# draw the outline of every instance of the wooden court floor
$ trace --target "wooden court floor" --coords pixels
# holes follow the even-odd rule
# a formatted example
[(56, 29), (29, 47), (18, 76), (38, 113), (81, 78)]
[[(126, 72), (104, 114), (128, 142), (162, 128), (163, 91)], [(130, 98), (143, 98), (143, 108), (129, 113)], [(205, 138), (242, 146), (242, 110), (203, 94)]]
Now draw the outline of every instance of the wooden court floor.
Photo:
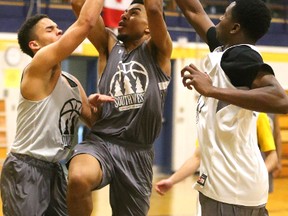
[[(191, 177), (178, 184), (174, 186), (174, 188), (163, 197), (159, 195), (153, 189), (151, 200), (151, 207), (148, 216), (195, 216), (196, 209), (196, 205), (197, 193), (192, 187), (193, 182), (195, 179), (195, 177)], [(288, 178), (279, 178), (274, 180), (274, 192), (269, 195), (269, 199), (267, 207), (270, 216), (288, 216)], [(91, 216), (111, 216), (111, 212), (109, 204), (109, 196), (108, 194), (109, 188), (107, 187), (99, 191), (93, 193), (94, 210)], [(165, 176), (155, 176), (154, 183)], [(2, 211), (1, 209), (0, 215), (3, 216)], [(0, 201), (1, 208), (2, 210), (2, 205)]]
[[(148, 216), (195, 216), (196, 212), (196, 206), (197, 192), (191, 187), (196, 177), (191, 177), (179, 183), (173, 187), (171, 191), (164, 196), (163, 197), (159, 195), (153, 189), (151, 200), (151, 207)], [(267, 207), (270, 216), (288, 216), (288, 178), (279, 178), (274, 180), (274, 192), (269, 195), (269, 199)], [(111, 211), (109, 205), (109, 197), (108, 192), (109, 188), (107, 187), (101, 190), (94, 193), (94, 209), (93, 216), (107, 216), (111, 215)], [(165, 176), (155, 176), (154, 183)]]

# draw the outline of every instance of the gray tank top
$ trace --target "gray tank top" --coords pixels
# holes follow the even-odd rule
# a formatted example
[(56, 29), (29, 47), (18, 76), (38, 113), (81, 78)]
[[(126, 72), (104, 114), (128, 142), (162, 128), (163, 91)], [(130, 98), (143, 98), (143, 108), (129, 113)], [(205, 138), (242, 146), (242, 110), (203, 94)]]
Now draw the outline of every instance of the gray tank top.
[(115, 103), (104, 103), (101, 119), (96, 123), (92, 129), (93, 133), (101, 137), (105, 137), (121, 145), (129, 145), (147, 147), (151, 147), (153, 143), (159, 134), (162, 124), (162, 115), (163, 107), (168, 85), (170, 81), (170, 77), (165, 74), (156, 63), (148, 49), (147, 42), (144, 43), (127, 54), (122, 43), (118, 42), (113, 48), (111, 52), (105, 69), (99, 81), (99, 92), (103, 94), (107, 94), (115, 97)]
[[(81, 112), (82, 104), (78, 86), (73, 80), (72, 76), (67, 73), (63, 72), (59, 78), (54, 90), (48, 97), (40, 101), (32, 101), (26, 100), (20, 93), (20, 97), (17, 112), (18, 112), (17, 119), (17, 127), (15, 140), (11, 148), (11, 152), (28, 155), (39, 159), (51, 162), (56, 162), (66, 158), (72, 145), (72, 140), (76, 131), (76, 125)], [(67, 83), (68, 80), (69, 86)]]

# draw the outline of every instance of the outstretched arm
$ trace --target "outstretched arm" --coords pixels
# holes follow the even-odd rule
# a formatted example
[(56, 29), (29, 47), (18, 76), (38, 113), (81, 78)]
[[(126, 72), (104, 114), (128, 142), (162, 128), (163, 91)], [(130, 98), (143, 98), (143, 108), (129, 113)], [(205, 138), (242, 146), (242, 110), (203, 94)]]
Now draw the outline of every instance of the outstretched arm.
[(183, 68), (181, 72), (182, 79), (184, 86), (191, 90), (194, 87), (198, 92), (204, 96), (214, 98), (246, 109), (269, 113), (288, 113), (288, 97), (284, 90), (275, 77), (269, 73), (264, 71), (260, 71), (254, 80), (252, 84), (252, 90), (245, 90), (229, 88), (220, 88), (213, 86), (210, 78), (208, 74), (201, 72), (195, 65), (191, 64)]
[(37, 51), (29, 65), (25, 68), (21, 85), (21, 94), (27, 99), (36, 101), (44, 98), (51, 93), (55, 86), (61, 71), (61, 61), (68, 57), (83, 41), (87, 36), (89, 32), (95, 24), (100, 15), (103, 5), (103, 0), (87, 0), (82, 9), (78, 19), (70, 26), (63, 35), (62, 31), (58, 28), (57, 24), (50, 19), (46, 18), (41, 19), (35, 28), (37, 27), (36, 31), (41, 37), (40, 39), (36, 39), (29, 42), (30, 49)]
[(164, 72), (169, 76), (170, 76), (171, 70), (171, 64), (170, 60), (172, 52), (172, 41), (167, 29), (163, 14), (163, 1), (161, 0), (145, 0), (144, 3), (148, 19), (148, 24), (150, 32), (151, 39), (150, 39), (149, 43), (152, 53), (156, 58), (159, 65)]
[(185, 163), (181, 166), (179, 170), (178, 170), (172, 175), (169, 178), (161, 180), (160, 181), (156, 183), (155, 188), (156, 192), (161, 195), (165, 195), (165, 193), (171, 189), (174, 185), (183, 180), (189, 176), (193, 175), (196, 172), (200, 165), (200, 160), (201, 160), (199, 147), (196, 147), (196, 148), (192, 156), (192, 157), (185, 161)]
[[(91, 42), (98, 52), (99, 56), (98, 63), (98, 73), (100, 77), (106, 65), (106, 61), (109, 55), (109, 53), (116, 42), (116, 37), (114, 37), (114, 34), (105, 27), (104, 22), (101, 15), (89, 33), (88, 36), (89, 41)], [(86, 0), (71, 0), (73, 11), (77, 18), (78, 17), (85, 1)]]
[(56, 65), (69, 56), (83, 41), (88, 35), (88, 34), (95, 24), (99, 18), (103, 5), (103, 0), (87, 0), (83, 6), (78, 18), (66, 31), (60, 38), (60, 39), (53, 43), (40, 49), (36, 54), (32, 60), (31, 67), (36, 68), (37, 72), (39, 72), (39, 69), (46, 72), (53, 68)]
[(195, 30), (199, 35), (203, 41), (207, 43), (206, 34), (209, 28), (215, 25), (213, 23), (204, 10), (203, 7), (199, 1), (200, 0), (176, 0), (177, 4), (183, 13), (187, 20), (193, 27)]

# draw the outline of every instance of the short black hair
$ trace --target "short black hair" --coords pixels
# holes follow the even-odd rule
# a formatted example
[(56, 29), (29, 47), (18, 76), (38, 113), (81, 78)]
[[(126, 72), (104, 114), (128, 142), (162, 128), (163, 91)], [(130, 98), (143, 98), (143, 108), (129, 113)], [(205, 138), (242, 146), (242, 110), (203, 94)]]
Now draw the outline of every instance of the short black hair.
[(29, 44), (30, 41), (35, 39), (34, 30), (33, 32), (34, 27), (41, 19), (46, 18), (50, 18), (45, 14), (37, 14), (27, 19), (22, 25), (18, 31), (18, 43), (22, 51), (31, 57), (35, 56), (34, 55), (33, 51), (30, 49)]
[[(130, 5), (135, 4), (143, 4), (144, 6), (144, 0), (133, 0)], [(163, 12), (163, 18), (166, 22), (166, 19), (164, 11)]]
[(134, 0), (131, 2), (131, 6), (133, 4), (143, 4), (144, 6), (144, 0)]
[(271, 20), (271, 12), (262, 0), (235, 0), (235, 5), (232, 9), (232, 16), (235, 21), (239, 23), (244, 30), (245, 33), (252, 39), (256, 42), (258, 40), (268, 32), (270, 26)]

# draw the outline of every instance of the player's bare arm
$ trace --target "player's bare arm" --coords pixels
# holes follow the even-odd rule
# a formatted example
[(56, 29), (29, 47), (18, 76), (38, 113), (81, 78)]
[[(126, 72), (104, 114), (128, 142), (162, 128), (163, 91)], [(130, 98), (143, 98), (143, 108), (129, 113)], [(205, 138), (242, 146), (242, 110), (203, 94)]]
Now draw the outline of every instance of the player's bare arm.
[[(52, 20), (45, 18), (40, 21), (41, 28), (39, 28), (43, 36), (47, 37), (47, 43), (51, 43), (49, 45), (43, 44), (36, 40), (30, 42), (30, 46), (36, 53), (31, 62), (26, 68), (23, 75), (21, 90), (25, 99), (38, 100), (42, 99), (51, 93), (56, 83), (61, 72), (61, 67), (60, 62), (66, 58), (80, 45), (83, 40), (87, 37), (88, 33), (96, 22), (99, 16), (103, 6), (103, 0), (87, 0), (87, 4), (84, 5), (80, 15), (76, 22), (69, 27), (66, 32), (62, 35), (62, 32)], [(29, 77), (29, 82), (26, 81), (25, 76)]]
[(171, 70), (171, 64), (170, 62), (172, 50), (172, 41), (167, 29), (167, 28), (163, 15), (163, 1), (157, 0), (158, 1), (152, 0), (145, 0), (144, 2), (147, 15), (148, 19), (148, 24), (151, 38), (149, 43), (150, 43), (151, 50), (155, 50), (153, 48), (155, 48), (156, 52), (151, 54), (156, 56), (156, 58), (158, 63), (163, 71), (169, 76), (170, 76)]
[(201, 38), (201, 39), (207, 43), (206, 34), (209, 28), (215, 25), (213, 23), (211, 20), (208, 16), (200, 2), (197, 0), (176, 0), (177, 4), (183, 13), (189, 23), (190, 23)]
[[(98, 73), (100, 77), (106, 65), (109, 54), (112, 48), (115, 44), (117, 40), (116, 38), (111, 31), (110, 32), (108, 28), (106, 28), (103, 20), (101, 15), (95, 24), (95, 25), (89, 33), (87, 37), (96, 49), (99, 55), (98, 62)], [(85, 0), (72, 0), (71, 3), (72, 3), (72, 7), (74, 14), (78, 17)]]
[(258, 73), (258, 74), (253, 82), (251, 90), (246, 90), (227, 88), (220, 88), (213, 86), (210, 77), (205, 73), (197, 69), (197, 67), (191, 64), (191, 65), (184, 67), (181, 72), (182, 80), (185, 87), (189, 89), (195, 88), (198, 92), (204, 96), (208, 97), (212, 97), (219, 100), (225, 101), (234, 105), (239, 106), (244, 108), (261, 112), (288, 113), (288, 97), (284, 90), (276, 79), (273, 75), (264, 71)]

